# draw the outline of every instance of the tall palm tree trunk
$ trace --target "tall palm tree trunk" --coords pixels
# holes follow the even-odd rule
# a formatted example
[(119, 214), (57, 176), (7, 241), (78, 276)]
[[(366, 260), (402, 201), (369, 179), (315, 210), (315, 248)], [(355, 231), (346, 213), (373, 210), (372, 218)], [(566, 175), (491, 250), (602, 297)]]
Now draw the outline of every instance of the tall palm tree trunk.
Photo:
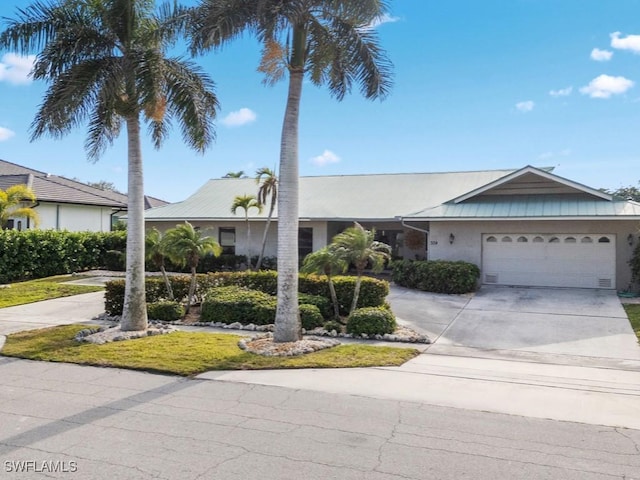
[(278, 297), (274, 336), (274, 342), (288, 342), (301, 340), (301, 328), (298, 305), (298, 234), (299, 216), (298, 212), (299, 190), (298, 143), (298, 134), (299, 112), (303, 80), (303, 69), (292, 68), (289, 75), (289, 88), (282, 133), (279, 171), (280, 175), (280, 189), (278, 197), (278, 242), (277, 251), (278, 273)]
[(272, 196), (269, 213), (267, 219), (266, 225), (263, 234), (261, 249), (256, 265), (255, 269), (256, 271), (260, 270), (263, 258), (267, 240), (269, 230), (276, 204), (276, 198)]
[(128, 200), (127, 223), (126, 264), (126, 284), (121, 329), (127, 331), (146, 330), (148, 323), (146, 308), (144, 259), (145, 255), (143, 170), (140, 140), (140, 127), (138, 115), (133, 115), (127, 118), (128, 150)]

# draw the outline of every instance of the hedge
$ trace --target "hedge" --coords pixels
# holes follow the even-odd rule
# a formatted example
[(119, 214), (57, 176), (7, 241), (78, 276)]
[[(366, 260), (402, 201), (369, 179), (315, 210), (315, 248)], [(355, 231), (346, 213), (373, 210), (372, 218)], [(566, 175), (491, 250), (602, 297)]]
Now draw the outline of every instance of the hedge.
[[(219, 272), (197, 275), (196, 299), (202, 299), (205, 292), (217, 287), (234, 286), (252, 290), (257, 290), (272, 296), (277, 295), (277, 272), (273, 271), (259, 272)], [(333, 316), (327, 277), (311, 275), (305, 276), (301, 275), (299, 283), (300, 303), (312, 304), (317, 306), (325, 319)], [(387, 282), (363, 276), (358, 307), (381, 306), (385, 305), (385, 299), (389, 292), (389, 286)], [(115, 280), (106, 283), (105, 302), (105, 309), (109, 315), (121, 315), (124, 299), (125, 284), (124, 280)], [(342, 314), (347, 314), (350, 307), (356, 278), (347, 276), (338, 276), (333, 278)], [(146, 282), (146, 290), (147, 302), (155, 302), (168, 299), (163, 279), (159, 277), (147, 277)], [(176, 301), (181, 301), (185, 299), (188, 292), (190, 277), (187, 275), (169, 276)]]
[(0, 230), (0, 283), (59, 275), (64, 274), (103, 267), (105, 263), (106, 252), (112, 250), (124, 251), (126, 247), (126, 232), (76, 232), (45, 230), (28, 230), (24, 231), (10, 230)]
[(464, 261), (425, 261), (401, 260), (393, 263), (392, 279), (397, 285), (436, 293), (459, 294), (475, 291), (480, 273), (478, 266)]
[(228, 286), (211, 289), (207, 294), (206, 299), (202, 304), (201, 313), (201, 322), (222, 322), (228, 324), (239, 322), (244, 325), (252, 323), (256, 325), (274, 324), (276, 314), (276, 298), (266, 293), (237, 286)]
[(382, 307), (369, 307), (355, 310), (352, 315), (348, 318), (346, 327), (347, 333), (358, 335), (364, 334), (369, 335), (381, 335), (393, 333), (397, 327), (396, 321), (394, 316), (389, 309)]
[(185, 314), (185, 309), (180, 303), (173, 301), (158, 301), (160, 302), (148, 303), (147, 306), (147, 314), (149, 319), (163, 321), (175, 321), (181, 319)]

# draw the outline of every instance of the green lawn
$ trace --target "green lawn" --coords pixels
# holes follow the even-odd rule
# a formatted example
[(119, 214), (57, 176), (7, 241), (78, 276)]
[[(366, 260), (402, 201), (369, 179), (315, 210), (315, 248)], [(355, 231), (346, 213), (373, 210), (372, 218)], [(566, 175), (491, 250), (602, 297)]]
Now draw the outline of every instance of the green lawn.
[(8, 336), (1, 355), (39, 360), (125, 368), (188, 376), (211, 370), (231, 370), (305, 368), (333, 368), (387, 366), (399, 366), (420, 353), (416, 349), (369, 346), (365, 345), (343, 345), (296, 357), (266, 357), (242, 351), (236, 344), (241, 337), (234, 335), (191, 332), (177, 332), (169, 334), (100, 345), (76, 342), (73, 338), (78, 331), (89, 326), (83, 325), (70, 325), (13, 334)]
[(66, 275), (10, 284), (10, 288), (0, 288), (0, 308), (26, 304), (46, 300), (102, 290), (102, 287), (61, 284), (63, 282), (70, 281), (78, 278), (70, 275)]
[(628, 316), (633, 330), (640, 341), (640, 304), (625, 304), (624, 307)]

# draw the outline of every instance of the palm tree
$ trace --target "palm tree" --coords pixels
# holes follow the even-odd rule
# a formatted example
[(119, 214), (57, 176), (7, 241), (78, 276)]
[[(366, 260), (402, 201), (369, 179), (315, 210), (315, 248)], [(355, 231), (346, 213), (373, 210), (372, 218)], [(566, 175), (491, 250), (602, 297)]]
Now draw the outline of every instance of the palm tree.
[(277, 186), (278, 180), (274, 171), (266, 167), (262, 167), (256, 171), (256, 181), (259, 185), (257, 197), (258, 202), (263, 205), (267, 204), (268, 199), (270, 198), (270, 205), (262, 240), (261, 248), (255, 268), (256, 271), (260, 269), (265, 250), (268, 233), (273, 215), (277, 202)]
[(330, 293), (334, 309), (335, 318), (339, 321), (339, 305), (335, 288), (332, 278), (333, 275), (344, 273), (348, 267), (348, 262), (335, 252), (335, 250), (329, 247), (326, 247), (311, 253), (305, 257), (301, 271), (303, 273), (313, 273), (322, 274), (327, 276)]
[(375, 229), (369, 230), (364, 229), (359, 223), (354, 222), (354, 226), (349, 228), (335, 236), (332, 241), (332, 246), (335, 250), (336, 255), (355, 266), (357, 276), (352, 303), (349, 315), (356, 309), (361, 285), (361, 279), (367, 265), (371, 263), (371, 268), (374, 273), (380, 273), (383, 269), (386, 261), (390, 259), (391, 247), (384, 243), (375, 241)]
[(154, 227), (146, 233), (145, 242), (145, 246), (146, 258), (151, 264), (160, 269), (165, 283), (169, 299), (174, 300), (173, 290), (165, 269), (165, 260), (167, 256), (167, 244), (166, 237), (162, 235), (158, 229)]
[[(33, 209), (33, 205), (36, 201), (36, 196), (32, 189), (27, 186), (22, 184), (9, 187), (5, 190), (0, 190), (0, 228), (6, 228), (10, 218), (15, 217), (21, 217), (33, 220), (36, 227), (39, 222), (39, 217), (37, 212)], [(31, 203), (31, 206), (26, 206), (25, 202)]]
[(262, 211), (262, 204), (258, 201), (254, 195), (248, 195), (244, 195), (235, 197), (231, 207), (231, 213), (236, 214), (237, 210), (240, 208), (244, 210), (245, 221), (246, 225), (246, 243), (247, 261), (248, 269), (252, 270), (251, 261), (250, 241), (251, 237), (250, 224), (248, 215), (251, 208), (257, 209), (260, 214)]
[(185, 312), (189, 313), (196, 286), (196, 270), (201, 257), (211, 254), (217, 257), (222, 253), (222, 248), (212, 237), (204, 236), (189, 223), (185, 221), (185, 223), (177, 225), (165, 233), (166, 245), (166, 251), (171, 261), (178, 265), (183, 266), (187, 265), (191, 271), (191, 280)]
[(274, 337), (275, 342), (299, 341), (301, 333), (297, 294), (298, 282), (298, 208), (299, 188), (298, 133), (300, 102), (305, 74), (314, 85), (327, 85), (331, 94), (338, 100), (342, 100), (354, 83), (359, 85), (362, 93), (367, 99), (384, 98), (390, 87), (390, 63), (379, 45), (372, 24), (388, 12), (386, 0), (201, 0), (193, 17), (192, 49), (197, 52), (221, 46), (248, 30), (256, 34), (263, 45), (263, 54), (259, 69), (266, 74), (266, 83), (273, 83), (284, 77), (288, 77), (288, 93), (282, 131), (279, 170), (278, 219), (278, 301)]
[(211, 79), (192, 62), (166, 55), (167, 49), (184, 35), (188, 18), (188, 10), (175, 4), (166, 4), (155, 13), (155, 0), (56, 0), (49, 3), (36, 0), (30, 7), (17, 10), (16, 19), (8, 19), (7, 27), (0, 35), (0, 47), (16, 51), (22, 55), (38, 52), (32, 75), (34, 79), (47, 81), (49, 86), (32, 125), (32, 140), (47, 134), (60, 139), (73, 128), (86, 122), (89, 127), (85, 145), (89, 159), (95, 161), (126, 127), (128, 143), (128, 175), (127, 264), (125, 297), (121, 328), (125, 330), (144, 330), (147, 326), (144, 281), (144, 209), (143, 170), (140, 135), (141, 123), (147, 124), (154, 146), (159, 149), (173, 121), (179, 125), (185, 143), (202, 153), (214, 138), (213, 122), (218, 106)]

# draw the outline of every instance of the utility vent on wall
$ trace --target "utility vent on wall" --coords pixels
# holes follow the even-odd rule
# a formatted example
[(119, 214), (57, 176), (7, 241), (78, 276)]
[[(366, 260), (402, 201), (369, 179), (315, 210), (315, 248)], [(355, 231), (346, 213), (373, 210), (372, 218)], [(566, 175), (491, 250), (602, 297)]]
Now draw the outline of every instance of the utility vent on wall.
[(612, 288), (612, 280), (609, 278), (601, 278), (599, 279), (598, 280), (598, 287), (601, 288)]
[(498, 275), (496, 274), (485, 274), (485, 283), (492, 284), (490, 283), (494, 284), (498, 283)]

